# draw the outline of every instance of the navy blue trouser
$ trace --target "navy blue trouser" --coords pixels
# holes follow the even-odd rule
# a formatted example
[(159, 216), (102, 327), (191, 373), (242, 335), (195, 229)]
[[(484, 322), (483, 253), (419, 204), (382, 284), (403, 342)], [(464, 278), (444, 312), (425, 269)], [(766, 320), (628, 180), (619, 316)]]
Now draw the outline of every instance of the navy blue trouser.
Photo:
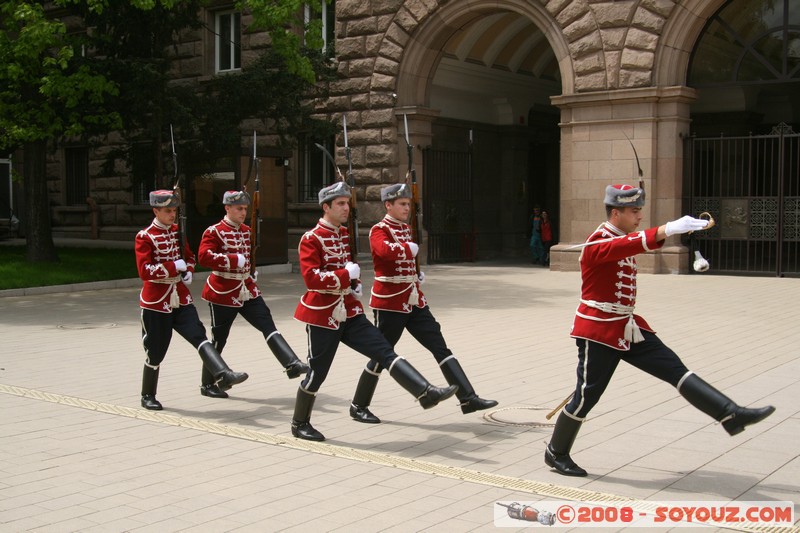
[(234, 321), (238, 315), (243, 316), (246, 321), (262, 333), (265, 339), (277, 330), (269, 309), (260, 295), (259, 297), (245, 301), (242, 307), (223, 306), (218, 304), (210, 303), (212, 341), (218, 352), (222, 353), (223, 349), (227, 342)]
[(309, 357), (308, 361), (310, 369), (300, 386), (307, 392), (316, 393), (327, 377), (340, 342), (362, 354), (384, 367), (389, 367), (394, 360), (398, 357), (393, 348), (383, 335), (362, 313), (340, 324), (338, 329), (334, 330), (310, 325), (306, 326), (309, 350)]
[[(404, 313), (382, 310), (374, 310), (375, 324), (390, 344), (394, 347), (403, 334), (404, 330), (408, 330), (411, 335), (424, 347), (431, 352), (438, 363), (452, 355), (441, 332), (441, 327), (432, 314), (428, 306), (421, 308), (414, 306), (411, 313)], [(382, 370), (382, 365), (375, 360), (371, 360), (367, 365), (368, 370), (378, 373)]]
[(687, 373), (688, 369), (674, 352), (669, 348), (652, 332), (642, 331), (645, 340), (638, 343), (632, 343), (629, 351), (619, 351), (602, 344), (584, 339), (576, 339), (578, 350), (577, 383), (573, 399), (565, 406), (565, 411), (574, 418), (583, 420), (600, 399), (611, 379), (620, 361), (624, 361), (643, 371), (676, 387), (683, 376)]
[(142, 340), (147, 359), (146, 363), (152, 367), (158, 367), (164, 359), (171, 341), (173, 329), (197, 349), (203, 342), (207, 342), (206, 332), (194, 305), (190, 304), (173, 309), (171, 313), (163, 313), (147, 309), (141, 309)]

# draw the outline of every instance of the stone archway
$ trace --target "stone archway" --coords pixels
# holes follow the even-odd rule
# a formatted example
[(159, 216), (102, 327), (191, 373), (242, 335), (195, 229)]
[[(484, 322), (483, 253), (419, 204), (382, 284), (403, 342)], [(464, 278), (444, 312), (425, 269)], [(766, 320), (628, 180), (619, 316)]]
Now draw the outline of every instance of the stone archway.
[[(443, 88), (434, 80), (442, 76), (441, 65), (447, 63), (448, 69), (454, 69), (452, 41), (469, 42), (476, 25), (490, 25), (489, 20), (497, 20), (507, 17), (515, 20), (514, 27), (534, 26), (550, 58), (550, 65), (555, 65), (558, 82), (556, 94), (563, 92), (562, 84), (567, 84), (572, 91), (572, 63), (567, 43), (557, 23), (542, 6), (520, 1), (496, 2), (472, 2), (468, 7), (446, 4), (413, 26), (400, 28), (401, 16), (396, 17), (397, 27), (388, 29), (387, 35), (401, 36), (404, 46), (402, 56), (397, 68), (397, 121), (400, 134), (396, 148), (398, 154), (405, 154), (402, 122), (407, 119), (412, 145), (431, 149), (470, 150), (474, 159), (475, 195), (491, 205), (501, 222), (490, 229), (476, 216), (473, 231), (478, 244), (470, 247), (478, 258), (500, 255), (505, 257), (527, 255), (527, 217), (535, 194), (548, 189), (539, 181), (553, 178), (549, 188), (553, 202), (551, 212), (558, 213), (558, 114), (546, 98), (538, 107), (553, 110), (544, 113), (549, 128), (550, 166), (547, 171), (540, 169), (536, 176), (531, 175), (529, 151), (535, 142), (541, 152), (541, 139), (532, 140), (529, 128), (533, 128), (531, 117), (541, 120), (542, 110), (516, 106), (503, 97), (503, 88), (499, 85), (497, 102), (486, 101), (480, 108), (490, 108), (499, 116), (496, 128), (524, 130), (513, 133), (496, 131), (496, 135), (507, 135), (509, 148), (494, 172), (496, 188), (487, 194), (482, 189), (485, 177), (491, 175), (486, 137), (476, 129), (474, 151), (472, 147), (472, 127), (485, 127), (493, 123), (476, 115), (456, 116), (442, 109)], [(415, 149), (414, 156), (416, 168), (422, 168), (423, 152)], [(406, 160), (401, 155), (397, 174), (402, 177), (406, 167)], [(480, 74), (459, 72), (464, 76), (464, 86), (471, 84), (470, 76)], [(462, 142), (455, 145), (453, 137), (460, 129)], [(377, 83), (388, 81), (376, 73), (372, 80)], [(509, 73), (495, 70), (498, 80)], [(433, 87), (438, 87), (438, 98), (432, 98)], [(538, 203), (547, 203), (546, 198), (538, 197)], [(530, 187), (531, 181), (537, 182), (538, 188)], [(495, 232), (495, 236), (488, 236), (487, 231)]]
[(725, 4), (727, 0), (681, 0), (675, 6), (665, 24), (655, 53), (654, 64), (654, 86), (681, 86), (686, 84), (689, 64), (692, 51), (704, 28), (709, 18)]

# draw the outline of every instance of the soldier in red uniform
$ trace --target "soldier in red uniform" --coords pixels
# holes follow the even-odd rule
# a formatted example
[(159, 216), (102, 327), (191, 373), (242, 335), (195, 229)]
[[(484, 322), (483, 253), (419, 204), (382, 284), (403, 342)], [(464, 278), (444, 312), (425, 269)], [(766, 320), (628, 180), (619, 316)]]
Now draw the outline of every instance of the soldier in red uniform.
[(351, 261), (348, 232), (346, 227), (349, 211), (350, 188), (342, 181), (319, 191), (319, 201), (324, 214), (315, 227), (303, 235), (298, 247), (301, 273), (307, 288), (296, 309), (294, 318), (306, 324), (308, 338), (310, 370), (298, 389), (291, 429), (293, 435), (301, 439), (321, 441), (325, 437), (309, 423), (316, 395), (328, 373), (340, 342), (376, 361), (405, 389), (415, 397), (425, 410), (456, 394), (457, 387), (452, 385), (444, 388), (433, 387), (409, 362), (396, 354), (381, 332), (366, 319), (362, 306), (358, 299), (362, 294), (359, 265)]
[[(246, 191), (226, 191), (222, 197), (226, 215), (220, 222), (207, 228), (202, 237), (199, 249), (199, 261), (202, 266), (213, 269), (202, 292), (202, 298), (210, 304), (212, 341), (216, 349), (222, 354), (235, 318), (239, 315), (262, 333), (268, 346), (291, 380), (308, 371), (308, 366), (301, 361), (278, 331), (256, 283), (258, 272), (251, 268), (251, 228), (245, 224), (250, 198)], [(227, 398), (228, 394), (218, 388), (205, 366), (201, 378), (201, 394), (208, 397)]]
[(181, 254), (175, 221), (179, 201), (172, 190), (158, 190), (150, 193), (150, 201), (155, 217), (151, 225), (137, 233), (135, 241), (135, 250), (138, 273), (144, 284), (140, 296), (142, 338), (146, 356), (143, 375), (141, 405), (147, 410), (159, 410), (163, 408), (156, 398), (159, 369), (171, 341), (172, 331), (176, 331), (197, 349), (205, 367), (219, 388), (225, 390), (249, 378), (246, 373), (232, 372), (207, 338), (204, 327), (199, 318), (190, 293), (187, 286), (191, 283), (196, 259), (187, 244)]
[[(496, 406), (498, 401), (481, 399), (475, 391), (459, 362), (448, 347), (441, 332), (441, 327), (432, 314), (420, 286), (424, 279), (424, 273), (417, 274), (415, 258), (419, 250), (418, 244), (412, 241), (410, 227), (406, 222), (409, 216), (412, 195), (409, 187), (404, 184), (395, 184), (381, 189), (381, 197), (388, 214), (370, 230), (370, 239), (375, 275), (370, 304), (374, 311), (376, 325), (392, 346), (396, 345), (405, 329), (427, 349), (431, 352), (438, 363), (447, 382), (458, 387), (457, 395), (462, 412), (466, 414)], [(350, 408), (350, 416), (357, 421), (367, 423), (379, 423), (380, 419), (368, 409), (378, 382), (382, 368), (377, 361), (371, 360), (361, 374)]]
[(545, 463), (563, 475), (586, 476), (587, 472), (574, 463), (569, 453), (583, 421), (605, 390), (620, 360), (624, 361), (672, 385), (693, 406), (717, 420), (730, 435), (737, 435), (748, 425), (761, 421), (775, 411), (772, 406), (754, 409), (741, 407), (689, 370), (675, 353), (662, 342), (644, 319), (634, 313), (637, 294), (637, 265), (635, 255), (662, 247), (666, 237), (706, 228), (708, 221), (685, 216), (661, 226), (638, 231), (645, 199), (645, 190), (627, 185), (611, 185), (606, 188), (605, 197), (607, 220), (592, 233), (584, 244), (580, 259), (582, 280), (581, 297), (571, 333), (578, 347), (577, 385), (573, 397), (560, 413), (544, 456)]

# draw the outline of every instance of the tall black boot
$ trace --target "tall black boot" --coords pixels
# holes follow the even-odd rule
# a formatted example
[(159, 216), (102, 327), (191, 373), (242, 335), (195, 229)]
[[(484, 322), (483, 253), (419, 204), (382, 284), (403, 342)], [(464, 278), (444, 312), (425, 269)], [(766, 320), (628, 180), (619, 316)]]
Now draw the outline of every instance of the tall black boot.
[(453, 385), (443, 388), (439, 388), (432, 385), (405, 359), (398, 357), (393, 362), (389, 370), (390, 375), (406, 390), (412, 394), (418, 400), (424, 409), (432, 408), (442, 401), (453, 396), (458, 390), (457, 386)]
[(213, 376), (216, 383), (221, 391), (225, 391), (229, 389), (234, 385), (244, 382), (249, 377), (247, 373), (234, 372), (229, 368), (220, 355), (210, 342), (204, 342), (197, 348), (204, 365)]
[(200, 389), (201, 395), (213, 398), (228, 398), (229, 396), (226, 392), (220, 389), (215, 382), (214, 376), (211, 373), (204, 365), (202, 368), (201, 381), (201, 385)]
[(461, 403), (460, 404), (463, 414), (468, 414), (480, 410), (484, 410), (498, 405), (498, 401), (481, 399), (475, 392), (458, 360), (453, 356), (449, 356), (440, 366), (443, 374), (446, 380), (449, 384), (458, 386), (457, 397)]
[(376, 372), (366, 367), (362, 372), (349, 410), (350, 416), (355, 420), (364, 423), (370, 423), (375, 424), (380, 423), (380, 419), (371, 412), (368, 408), (371, 402), (380, 377), (380, 369)]
[(712, 386), (694, 374), (689, 374), (678, 387), (678, 391), (692, 405), (721, 423), (724, 429), (732, 436), (742, 432), (746, 426), (759, 422), (772, 414), (776, 409), (772, 406), (752, 409), (739, 406), (732, 400)]
[(280, 333), (276, 332), (267, 337), (267, 344), (279, 362), (284, 368), (289, 379), (294, 379), (309, 371), (309, 366), (301, 361), (285, 340)]
[(143, 372), (141, 399), (141, 406), (148, 410), (162, 410), (163, 406), (156, 398), (157, 387), (159, 372), (159, 367), (154, 368), (145, 364)]
[(555, 425), (551, 440), (547, 446), (544, 458), (546, 464), (560, 473), (567, 476), (585, 477), (588, 473), (576, 464), (571, 458), (569, 453), (580, 429), (583, 422), (570, 417), (563, 410), (559, 416)]
[(306, 440), (317, 441), (324, 441), (325, 437), (310, 424), (310, 418), (316, 396), (314, 393), (307, 392), (301, 388), (298, 388), (293, 418), (291, 426), (291, 432), (294, 437)]

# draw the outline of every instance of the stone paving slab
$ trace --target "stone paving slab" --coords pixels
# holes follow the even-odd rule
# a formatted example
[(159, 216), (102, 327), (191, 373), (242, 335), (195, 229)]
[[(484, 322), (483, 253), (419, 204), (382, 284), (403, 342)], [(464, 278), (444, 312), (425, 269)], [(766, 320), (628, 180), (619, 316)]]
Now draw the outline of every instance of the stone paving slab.
[[(627, 499), (792, 501), (800, 519), (800, 410), (797, 406), (800, 375), (800, 329), (791, 311), (800, 292), (800, 280), (714, 276), (640, 276), (638, 310), (693, 370), (742, 404), (774, 404), (778, 410), (768, 420), (731, 439), (718, 425), (686, 404), (671, 387), (622, 364), (605, 395), (591, 414), (574, 447), (573, 457), (591, 473), (588, 478), (567, 478), (551, 472), (541, 460), (551, 430), (544, 418), (574, 387), (575, 346), (568, 334), (579, 292), (579, 275), (522, 265), (476, 264), (427, 267), (424, 289), (447, 340), (480, 395), (501, 401), (493, 416), (512, 423), (499, 423), (478, 413), (463, 416), (453, 400), (425, 412), (386, 375), (381, 379), (372, 409), (384, 422), (373, 427), (351, 421), (346, 411), (365, 358), (342, 346), (316, 402), (312, 423), (329, 438), (321, 448), (292, 438), (288, 429), (298, 382), (287, 380), (259, 333), (239, 318), (223, 355), (232, 368), (249, 372), (250, 380), (234, 388), (228, 401), (199, 396), (200, 361), (192, 347), (176, 335), (162, 368), (158, 397), (166, 409), (155, 419), (138, 406), (143, 355), (140, 340), (138, 287), (0, 297), (0, 333), (6, 342), (0, 360), (0, 530), (5, 531), (447, 531), (493, 531), (494, 502), (567, 499), (591, 491)], [(290, 318), (303, 290), (299, 274), (272, 271), (258, 280), (279, 329), (301, 357), (306, 343), (303, 325)], [(445, 383), (433, 359), (406, 334), (396, 348), (435, 384)], [(197, 301), (201, 319), (208, 323), (208, 307)], [(195, 282), (191, 291), (198, 297), (202, 285)]]

